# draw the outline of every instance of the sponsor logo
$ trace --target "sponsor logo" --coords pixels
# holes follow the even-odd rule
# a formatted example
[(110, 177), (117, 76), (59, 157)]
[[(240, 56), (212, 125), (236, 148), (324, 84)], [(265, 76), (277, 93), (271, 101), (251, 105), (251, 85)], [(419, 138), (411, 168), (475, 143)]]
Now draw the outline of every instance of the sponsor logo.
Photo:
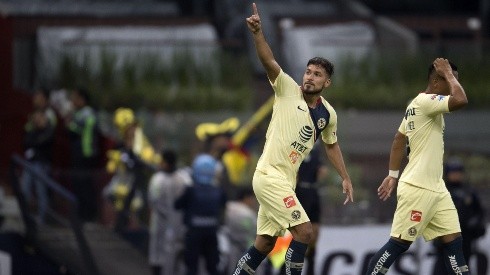
[(413, 221), (420, 222), (422, 218), (422, 212), (414, 210), (412, 210), (411, 213), (410, 220)]
[(300, 154), (296, 151), (292, 151), (289, 155), (289, 158), (292, 163), (293, 164), (294, 164), (298, 161), (299, 155)]
[(294, 141), (290, 146), (294, 149), (298, 151), (299, 152), (304, 153), (308, 148), (308, 147), (296, 141)]
[(445, 97), (446, 96), (440, 95), (438, 97), (438, 101), (442, 101)]
[(248, 260), (251, 260), (251, 255), (250, 257), (249, 253), (247, 253), (238, 261), (236, 270), (234, 271), (233, 275), (237, 275), (240, 274), (241, 270), (243, 270), (243, 266), (245, 265)]
[(297, 106), (298, 109), (304, 112), (308, 112), (304, 109), (303, 110), (300, 106)]
[(310, 126), (303, 126), (300, 131), (299, 133), (299, 137), (302, 142), (305, 143), (309, 140), (310, 140), (313, 135), (314, 131)]
[(408, 232), (409, 236), (413, 237), (417, 235), (417, 229), (414, 227), (410, 227), (408, 230)]
[(380, 274), (377, 272), (384, 271), (383, 274), (385, 274), (387, 270), (386, 269), (383, 265), (386, 261), (391, 255), (386, 249), (385, 251), (377, 262), (375, 266), (373, 271), (370, 273), (373, 275)]
[(450, 263), (451, 267), (454, 272), (454, 274), (463, 274), (461, 269), (458, 265), (458, 263), (455, 255), (450, 255), (448, 256)]
[(409, 116), (413, 116), (416, 115), (416, 108), (409, 108), (410, 109), (407, 109), (405, 114), (405, 118), (406, 120)]
[(317, 122), (317, 127), (321, 130), (323, 130), (327, 124), (325, 118), (320, 118)]
[(301, 217), (301, 212), (298, 210), (294, 210), (291, 214), (292, 219), (296, 221), (300, 219)]
[(286, 207), (286, 208), (290, 208), (296, 205), (296, 203), (293, 196), (289, 196), (284, 198), (283, 199), (284, 203)]

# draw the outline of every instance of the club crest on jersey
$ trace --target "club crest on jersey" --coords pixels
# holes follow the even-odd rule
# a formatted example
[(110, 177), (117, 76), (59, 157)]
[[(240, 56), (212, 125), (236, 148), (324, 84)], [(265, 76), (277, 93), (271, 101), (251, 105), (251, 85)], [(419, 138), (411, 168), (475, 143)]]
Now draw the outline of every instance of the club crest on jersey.
[(283, 201), (286, 207), (286, 208), (290, 208), (296, 205), (296, 204), (295, 200), (293, 196), (290, 196), (283, 198)]
[(408, 230), (408, 232), (409, 236), (414, 237), (415, 237), (417, 233), (417, 229), (414, 227), (410, 227)]
[(422, 212), (414, 210), (411, 211), (410, 219), (411, 221), (420, 222), (422, 218)]
[(301, 217), (301, 212), (298, 210), (294, 210), (291, 214), (292, 219), (296, 221), (300, 219)]
[(292, 164), (294, 164), (298, 161), (300, 154), (296, 151), (293, 150), (289, 155), (289, 158)]
[(321, 130), (323, 130), (327, 124), (325, 118), (320, 118), (317, 122), (317, 127)]

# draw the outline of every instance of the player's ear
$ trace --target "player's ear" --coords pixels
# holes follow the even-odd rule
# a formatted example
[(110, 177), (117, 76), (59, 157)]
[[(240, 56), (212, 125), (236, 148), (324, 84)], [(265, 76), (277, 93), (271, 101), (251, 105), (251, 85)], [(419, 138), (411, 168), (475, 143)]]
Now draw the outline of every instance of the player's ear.
[(332, 82), (330, 78), (327, 78), (327, 79), (324, 84), (323, 86), (324, 88), (328, 88), (331, 84), (331, 82)]

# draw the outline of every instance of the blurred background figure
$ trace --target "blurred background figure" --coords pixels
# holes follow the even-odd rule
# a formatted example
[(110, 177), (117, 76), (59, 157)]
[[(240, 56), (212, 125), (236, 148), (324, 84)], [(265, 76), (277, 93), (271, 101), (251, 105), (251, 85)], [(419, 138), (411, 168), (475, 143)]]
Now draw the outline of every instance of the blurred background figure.
[(226, 206), (225, 219), (225, 233), (230, 245), (230, 250), (226, 260), (228, 264), (224, 273), (227, 274), (231, 274), (235, 268), (236, 264), (245, 251), (253, 244), (256, 235), (257, 217), (258, 203), (252, 188), (250, 187), (243, 187), (237, 192), (237, 196), (236, 200), (229, 201)]
[(196, 128), (195, 131), (197, 138), (203, 142), (202, 152), (211, 156), (219, 162), (222, 168), (219, 182), (217, 182), (225, 192), (228, 198), (235, 198), (237, 187), (231, 181), (228, 167), (225, 163), (223, 159), (226, 152), (231, 149), (232, 145), (231, 141), (233, 133), (237, 130), (240, 124), (239, 120), (234, 117), (224, 120), (221, 124), (208, 122), (199, 124)]
[(138, 228), (143, 221), (144, 224), (143, 210), (147, 206), (146, 197), (148, 180), (161, 163), (161, 156), (155, 151), (144, 133), (141, 125), (137, 120), (133, 111), (128, 108), (119, 108), (114, 112), (113, 122), (119, 131), (120, 142), (116, 147), (107, 152), (108, 160), (106, 164), (106, 169), (111, 176), (110, 182), (104, 189), (103, 193), (105, 198), (109, 200), (116, 215), (114, 229), (118, 232), (124, 232), (129, 229), (134, 230)]
[[(444, 166), (444, 178), (447, 188), (451, 195), (458, 213), (463, 241), (463, 253), (467, 263), (470, 263), (470, 258), (476, 253), (476, 243), (477, 239), (482, 237), (486, 234), (485, 213), (479, 197), (476, 191), (468, 184), (465, 174), (465, 168), (463, 162), (457, 158), (450, 158)], [(443, 257), (444, 257), (441, 244), (435, 241), (434, 244), (437, 251), (437, 259), (434, 268), (433, 275), (441, 275), (446, 274)], [(486, 274), (487, 267), (478, 266), (475, 270), (475, 274)]]
[(198, 274), (199, 260), (200, 256), (204, 257), (206, 264), (206, 269), (209, 275), (219, 274), (218, 267), (220, 257), (217, 233), (223, 221), (223, 217), (226, 204), (226, 196), (223, 190), (216, 183), (222, 173), (222, 166), (216, 159), (209, 155), (203, 154), (197, 156), (192, 165), (192, 176), (194, 184), (186, 189), (181, 197), (179, 197), (175, 203), (175, 208), (183, 211), (184, 215), (184, 222), (187, 227), (185, 239), (185, 255), (186, 275), (193, 275)]
[(177, 165), (178, 161), (177, 154), (172, 150), (164, 150), (161, 154), (161, 162), (159, 170), (151, 177), (148, 190), (148, 200), (151, 213), (149, 224), (149, 262), (152, 268), (153, 275), (170, 275), (181, 274), (179, 267), (182, 260), (182, 253), (184, 246), (184, 236), (185, 228), (182, 219), (182, 215), (180, 211), (175, 211), (174, 206), (175, 200), (182, 195), (186, 187), (192, 184), (191, 176), (188, 169), (184, 168), (178, 169)]
[(44, 113), (52, 127), (55, 128), (57, 125), (57, 118), (56, 114), (54, 110), (50, 105), (50, 93), (47, 89), (43, 88), (38, 88), (34, 93), (32, 98), (33, 108), (35, 110), (40, 110)]
[[(54, 134), (56, 123), (56, 116), (54, 112), (48, 105), (48, 94), (43, 91), (36, 91), (33, 96), (34, 111), (30, 114), (29, 121), (25, 124), (23, 141), (24, 149), (24, 158), (31, 163), (36, 172), (40, 174), (49, 175), (52, 164), (53, 156)], [(37, 202), (38, 216), (40, 222), (44, 222), (49, 202), (47, 187), (43, 183), (36, 179), (37, 176), (26, 169), (23, 172), (21, 180), (21, 189), (28, 203), (32, 205), (34, 201), (33, 198), (33, 188), (35, 188)]]
[(89, 92), (83, 88), (72, 89), (71, 97), (71, 101), (73, 108), (73, 113), (69, 114), (65, 117), (65, 122), (69, 133), (71, 157), (72, 188), (79, 201), (79, 207), (78, 209), (80, 218), (84, 221), (95, 221), (97, 214), (97, 205), (98, 197), (95, 187), (95, 178), (94, 173), (99, 163), (99, 135), (97, 123), (97, 116), (95, 110), (91, 105)]
[(305, 159), (300, 166), (298, 172), (298, 180), (296, 188), (296, 194), (301, 204), (305, 210), (312, 224), (313, 230), (313, 238), (306, 252), (305, 258), (307, 263), (306, 271), (305, 275), (313, 275), (314, 271), (315, 261), (316, 243), (318, 239), (321, 213), (320, 197), (318, 193), (318, 187), (317, 185), (318, 181), (326, 177), (328, 172), (328, 169), (321, 159), (321, 147), (315, 145), (308, 156)]

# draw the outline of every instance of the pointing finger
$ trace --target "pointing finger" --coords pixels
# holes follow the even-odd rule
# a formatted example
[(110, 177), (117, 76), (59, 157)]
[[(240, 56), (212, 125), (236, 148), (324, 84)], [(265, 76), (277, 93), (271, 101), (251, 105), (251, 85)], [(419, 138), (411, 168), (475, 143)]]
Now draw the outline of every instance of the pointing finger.
[(255, 3), (253, 3), (253, 11), (254, 15), (258, 15), (258, 12), (257, 7)]

